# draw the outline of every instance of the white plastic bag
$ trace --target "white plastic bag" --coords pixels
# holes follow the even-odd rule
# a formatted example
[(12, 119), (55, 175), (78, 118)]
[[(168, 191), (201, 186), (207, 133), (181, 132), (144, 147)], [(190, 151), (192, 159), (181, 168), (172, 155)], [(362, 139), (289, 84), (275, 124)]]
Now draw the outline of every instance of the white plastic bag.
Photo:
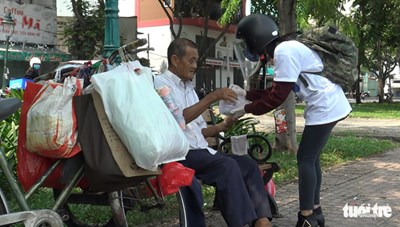
[(247, 100), (246, 101), (245, 94), (246, 96), (246, 91), (242, 89), (239, 86), (232, 84), (228, 87), (231, 89), (237, 94), (238, 99), (237, 101), (233, 103), (228, 101), (222, 100), (219, 101), (219, 112), (224, 115), (233, 115), (232, 112), (234, 110), (240, 108), (238, 107), (242, 107), (247, 104), (251, 102)]
[(160, 164), (184, 159), (189, 149), (188, 142), (181, 129), (168, 109), (155, 90), (153, 85), (151, 69), (146, 67), (142, 67), (137, 61), (121, 65), (112, 70), (102, 73), (93, 75), (91, 81), (95, 89), (101, 96), (108, 119), (123, 143), (136, 162), (137, 165), (148, 170), (155, 171)]
[(83, 80), (73, 77), (69, 77), (65, 79), (63, 84), (54, 83), (50, 81), (46, 82), (36, 96), (27, 114), (26, 137), (26, 146), (29, 151), (37, 153), (43, 156), (54, 158), (69, 158), (76, 154), (80, 151), (80, 147), (77, 141), (77, 125), (73, 103), (73, 95), (81, 95)]

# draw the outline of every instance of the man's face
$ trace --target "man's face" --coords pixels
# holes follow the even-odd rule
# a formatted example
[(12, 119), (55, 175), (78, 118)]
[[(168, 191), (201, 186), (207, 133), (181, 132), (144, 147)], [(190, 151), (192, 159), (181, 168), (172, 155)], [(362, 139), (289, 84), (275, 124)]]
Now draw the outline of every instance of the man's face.
[(176, 57), (178, 56), (174, 56), (173, 61), (176, 71), (175, 75), (176, 74), (180, 77), (182, 81), (186, 81), (191, 80), (194, 78), (194, 74), (197, 68), (197, 61), (199, 57), (198, 54), (198, 50), (195, 48), (190, 47), (186, 47), (186, 51), (184, 56), (181, 58)]

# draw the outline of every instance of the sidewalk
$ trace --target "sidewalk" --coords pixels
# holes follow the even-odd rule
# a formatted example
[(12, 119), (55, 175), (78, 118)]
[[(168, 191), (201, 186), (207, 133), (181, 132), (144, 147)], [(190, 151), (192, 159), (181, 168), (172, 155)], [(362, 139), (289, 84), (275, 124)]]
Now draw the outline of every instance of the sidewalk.
[[(400, 226), (400, 149), (396, 149), (380, 155), (348, 163), (341, 166), (336, 166), (323, 173), (323, 183), (321, 193), (321, 202), (325, 216), (327, 227), (342, 226), (350, 227), (375, 226), (396, 227)], [(297, 183), (292, 183), (277, 189), (275, 198), (278, 204), (279, 212), (283, 217), (274, 219), (273, 223), (279, 226), (295, 226), (297, 220), (298, 204), (298, 188)], [(382, 209), (390, 207), (392, 212), (390, 217), (369, 217), (345, 218), (344, 215), (348, 213), (343, 209), (347, 203), (351, 209), (358, 208), (362, 205), (373, 208), (375, 204)], [(366, 214), (373, 214), (373, 211), (367, 211)]]
[[(326, 221), (326, 226), (344, 226), (348, 227), (371, 226), (380, 226), (391, 227), (400, 226), (400, 148), (379, 155), (347, 163), (343, 165), (333, 167), (323, 173), (321, 193), (321, 202)], [(344, 131), (348, 132), (352, 132), (356, 135), (386, 139), (391, 139), (400, 142), (400, 121), (392, 120), (362, 119), (349, 118), (339, 122), (334, 129), (333, 134), (337, 134)], [(298, 204), (298, 186), (296, 181), (281, 188), (277, 188), (276, 199), (280, 213), (283, 217), (274, 219), (273, 223), (279, 226), (295, 226), (297, 220)], [(362, 208), (361, 205), (373, 208), (377, 203), (377, 208), (383, 209), (389, 207), (392, 211), (390, 217), (371, 217), (344, 218), (349, 212), (345, 209), (346, 203), (351, 210)], [(261, 117), (259, 126), (271, 129), (273, 129), (273, 117)], [(296, 118), (297, 132), (301, 132), (304, 127), (304, 118)], [(373, 211), (367, 211), (366, 214), (373, 214)]]
[[(400, 148), (378, 155), (346, 163), (342, 165), (332, 167), (323, 173), (321, 193), (321, 202), (325, 216), (327, 227), (343, 226), (350, 227), (379, 226), (392, 227), (396, 227), (400, 226)], [(339, 123), (334, 130), (333, 135), (344, 131), (349, 132), (354, 132), (355, 135), (387, 139), (391, 139), (400, 142), (400, 120), (353, 119), (349, 118)], [(282, 227), (292, 227), (296, 225), (298, 208), (298, 186), (296, 181), (276, 189), (276, 193), (275, 197), (281, 217), (273, 219), (273, 224)], [(269, 116), (258, 117), (261, 123), (257, 126), (259, 130), (272, 131), (274, 128), (273, 118)], [(369, 217), (359, 217), (349, 218), (344, 216), (357, 209), (358, 211), (361, 207)], [(301, 118), (296, 118), (297, 132), (301, 132), (304, 127), (304, 120)], [(219, 222), (215, 222), (211, 221), (209, 226), (217, 227), (221, 226), (221, 217)], [(372, 217), (375, 204), (375, 210), (382, 211), (376, 217)], [(218, 217), (211, 217), (211, 219), (218, 220)], [(212, 216), (218, 216), (214, 214), (209, 214)], [(345, 210), (346, 203), (348, 206)], [(383, 213), (384, 209), (387, 213)]]

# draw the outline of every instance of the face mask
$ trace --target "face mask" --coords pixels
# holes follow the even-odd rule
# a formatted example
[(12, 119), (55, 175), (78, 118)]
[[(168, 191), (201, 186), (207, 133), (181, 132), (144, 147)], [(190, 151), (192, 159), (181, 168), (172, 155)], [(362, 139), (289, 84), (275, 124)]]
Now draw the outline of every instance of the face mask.
[(40, 64), (34, 64), (33, 67), (36, 71), (37, 70), (40, 68)]

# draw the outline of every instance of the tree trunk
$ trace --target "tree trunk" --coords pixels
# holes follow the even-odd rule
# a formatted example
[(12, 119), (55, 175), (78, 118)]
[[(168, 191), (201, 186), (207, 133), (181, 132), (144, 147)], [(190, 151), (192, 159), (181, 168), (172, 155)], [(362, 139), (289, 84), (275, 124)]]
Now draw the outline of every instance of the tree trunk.
[(288, 127), (287, 132), (280, 134), (276, 134), (275, 139), (273, 146), (274, 151), (287, 152), (296, 153), (298, 148), (297, 140), (296, 135), (296, 128), (295, 105), (295, 96), (294, 92), (291, 92), (289, 96), (283, 104), (279, 107), (276, 109), (285, 109), (286, 115), (286, 119)]
[[(286, 120), (288, 124), (288, 132), (281, 134), (276, 134), (275, 142), (273, 146), (275, 151), (290, 152), (296, 153), (298, 146), (296, 136), (296, 129), (295, 106), (295, 95), (292, 91), (287, 100), (277, 109), (285, 109), (286, 115)], [(280, 31), (282, 35), (296, 32), (297, 28), (296, 21), (296, 13), (295, 8), (296, 4), (296, 0), (279, 0), (279, 16), (280, 24), (279, 22)]]

